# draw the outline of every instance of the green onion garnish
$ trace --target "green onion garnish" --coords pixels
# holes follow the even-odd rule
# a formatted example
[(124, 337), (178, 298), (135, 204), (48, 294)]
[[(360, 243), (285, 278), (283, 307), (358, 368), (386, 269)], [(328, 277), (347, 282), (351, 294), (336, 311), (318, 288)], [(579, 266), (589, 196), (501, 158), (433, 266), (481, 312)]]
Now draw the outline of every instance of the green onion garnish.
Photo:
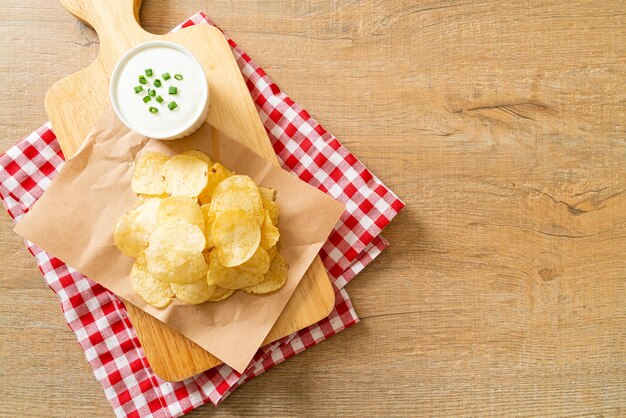
[(148, 95), (149, 96), (145, 96), (143, 99), (144, 103), (147, 103), (153, 99)]
[(154, 107), (150, 107), (149, 110), (150, 112), (154, 114), (158, 112), (158, 109)]
[(156, 96), (156, 91), (153, 89), (148, 89), (148, 95), (154, 97)]
[(158, 103), (162, 103), (163, 102), (163, 98), (159, 95), (157, 96), (155, 97), (157, 98), (155, 98)]
[(153, 76), (153, 72), (151, 68), (149, 68), (145, 70), (145, 72), (146, 76), (150, 77)]
[(169, 103), (168, 106), (169, 109), (172, 110), (176, 109), (178, 107), (175, 101), (173, 101)]
[(154, 86), (157, 87), (161, 87), (162, 85), (161, 81), (159, 79), (155, 79), (153, 82)]
[(140, 75), (138, 78), (139, 83), (142, 84), (146, 84), (147, 82), (146, 78), (144, 77), (146, 76)]
[(170, 95), (174, 95), (177, 94), (177, 87), (173, 86), (170, 86), (168, 92)]
[(143, 91), (143, 87), (141, 86), (137, 86), (133, 88), (135, 89), (134, 90), (136, 94), (141, 93), (139, 92)]
[(181, 79), (182, 81), (183, 77), (181, 74), (175, 74), (174, 77), (175, 79), (180, 81)]
[(167, 72), (163, 73), (162, 76), (163, 80), (169, 80), (171, 77), (169, 73)]

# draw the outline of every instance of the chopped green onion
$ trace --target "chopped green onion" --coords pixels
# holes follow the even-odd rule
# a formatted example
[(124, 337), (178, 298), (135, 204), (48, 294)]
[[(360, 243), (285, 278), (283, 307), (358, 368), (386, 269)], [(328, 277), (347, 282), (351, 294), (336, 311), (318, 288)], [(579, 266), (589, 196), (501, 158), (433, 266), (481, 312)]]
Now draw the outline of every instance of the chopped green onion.
[(169, 103), (168, 106), (169, 109), (172, 110), (176, 109), (178, 107), (175, 101), (173, 101)]
[(145, 72), (146, 76), (150, 77), (153, 76), (153, 72), (151, 68), (149, 68), (145, 70)]
[(142, 84), (146, 84), (147, 82), (146, 78), (144, 77), (146, 76), (140, 75), (138, 78), (139, 83)]
[(161, 87), (162, 85), (161, 81), (159, 79), (155, 79), (153, 82), (154, 86), (157, 87)]
[(135, 89), (134, 90), (136, 94), (141, 93), (139, 92), (143, 91), (143, 87), (141, 86), (137, 86), (133, 88)]
[(157, 113), (158, 113), (158, 109), (154, 107), (150, 107), (149, 110), (150, 112), (154, 114)]
[(180, 81), (181, 79), (182, 81), (183, 77), (181, 74), (175, 74), (174, 77), (175, 79)]
[(148, 95), (149, 96), (145, 96), (143, 99), (144, 103), (147, 103), (153, 99)]
[(154, 97), (156, 96), (156, 91), (153, 89), (148, 89), (148, 95)]
[(173, 86), (170, 86), (168, 92), (170, 95), (174, 95), (177, 94), (177, 87)]
[(162, 103), (163, 102), (163, 98), (159, 95), (157, 96), (155, 97), (157, 98), (155, 98), (158, 103)]
[(169, 80), (171, 77), (169, 73), (167, 72), (163, 73), (162, 76), (163, 80)]

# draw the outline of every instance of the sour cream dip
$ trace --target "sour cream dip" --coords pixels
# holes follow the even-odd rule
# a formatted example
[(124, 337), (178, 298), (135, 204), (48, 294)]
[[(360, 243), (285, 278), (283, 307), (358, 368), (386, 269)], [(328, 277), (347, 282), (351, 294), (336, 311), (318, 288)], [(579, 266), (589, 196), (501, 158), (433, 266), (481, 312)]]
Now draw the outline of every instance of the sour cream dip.
[(110, 82), (110, 95), (112, 106), (119, 119), (130, 129), (147, 137), (164, 140), (178, 139), (189, 135), (197, 130), (207, 118), (209, 107), (209, 95), (207, 79), (201, 65), (189, 51), (176, 43), (163, 41), (150, 41), (136, 46), (125, 53), (114, 68)]

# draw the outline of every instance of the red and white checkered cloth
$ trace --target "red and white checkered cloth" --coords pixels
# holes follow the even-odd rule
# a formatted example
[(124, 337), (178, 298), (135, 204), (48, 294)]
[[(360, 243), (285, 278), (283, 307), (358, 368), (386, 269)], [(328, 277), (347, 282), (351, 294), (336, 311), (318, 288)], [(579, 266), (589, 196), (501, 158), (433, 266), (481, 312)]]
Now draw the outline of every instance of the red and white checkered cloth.
[[(405, 205), (386, 186), (301, 107), (282, 92), (271, 80), (233, 41), (228, 39), (282, 165), (305, 181), (321, 189), (346, 205), (346, 209), (320, 254), (336, 290), (336, 304), (330, 315), (318, 323), (259, 349), (246, 371), (240, 374), (223, 365), (180, 382), (166, 382), (155, 376), (148, 364), (122, 302), (105, 289), (54, 257), (27, 241), (28, 248), (35, 257), (47, 283), (60, 298), (65, 318), (77, 337), (93, 370), (117, 416), (139, 416), (170, 417), (179, 416), (209, 401), (216, 405), (243, 383), (287, 359), (358, 322), (358, 318), (343, 287), (388, 245), (379, 233)], [(0, 156), (0, 196), (11, 217), (18, 221), (44, 192), (64, 164), (63, 155), (49, 122)], [(174, 30), (196, 24), (211, 24), (204, 14), (199, 12)]]

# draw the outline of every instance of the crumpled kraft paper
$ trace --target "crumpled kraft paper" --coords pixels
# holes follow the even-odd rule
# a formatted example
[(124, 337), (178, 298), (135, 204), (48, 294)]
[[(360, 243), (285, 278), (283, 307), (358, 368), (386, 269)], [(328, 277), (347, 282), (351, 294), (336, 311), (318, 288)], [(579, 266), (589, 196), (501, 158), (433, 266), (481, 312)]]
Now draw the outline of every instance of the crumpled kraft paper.
[[(343, 205), (325, 194), (278, 167), (206, 124), (190, 137), (174, 141), (153, 140), (128, 130), (109, 109), (102, 117), (90, 133), (80, 150), (66, 164), (46, 192), (15, 228), (16, 232), (129, 302), (171, 326), (239, 372), (243, 371), (276, 321), (299, 282), (317, 254), (343, 211)], [(157, 309), (144, 302), (131, 288), (129, 274), (134, 260), (121, 253), (114, 244), (112, 235), (116, 220), (133, 206), (137, 196), (131, 191), (131, 181), (136, 155), (151, 150), (173, 155), (190, 149), (198, 149), (237, 173), (249, 175), (257, 184), (277, 189), (277, 201), (281, 208), (279, 223), (280, 236), (279, 250), (289, 263), (289, 276), (286, 285), (275, 293), (259, 296), (238, 292), (227, 300), (215, 303), (209, 302), (199, 305), (186, 305), (175, 299), (166, 309)]]

